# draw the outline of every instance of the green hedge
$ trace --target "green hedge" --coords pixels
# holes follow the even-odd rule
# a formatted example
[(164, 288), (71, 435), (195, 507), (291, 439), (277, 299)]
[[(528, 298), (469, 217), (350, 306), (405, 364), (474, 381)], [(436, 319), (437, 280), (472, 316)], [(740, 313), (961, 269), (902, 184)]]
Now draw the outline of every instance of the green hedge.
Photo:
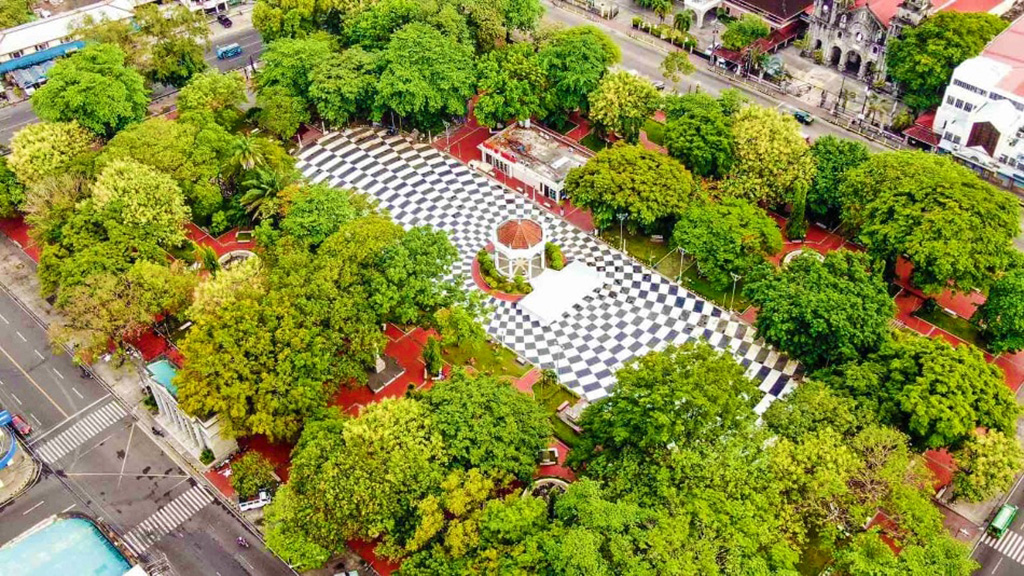
[(477, 260), (480, 266), (480, 271), (484, 280), (491, 289), (510, 294), (528, 294), (532, 291), (532, 287), (520, 274), (510, 280), (497, 271), (493, 258), (487, 251), (482, 249), (477, 253)]
[(549, 242), (545, 244), (545, 257), (547, 266), (555, 270), (561, 270), (565, 265), (565, 261), (564, 256), (559, 246), (553, 243)]

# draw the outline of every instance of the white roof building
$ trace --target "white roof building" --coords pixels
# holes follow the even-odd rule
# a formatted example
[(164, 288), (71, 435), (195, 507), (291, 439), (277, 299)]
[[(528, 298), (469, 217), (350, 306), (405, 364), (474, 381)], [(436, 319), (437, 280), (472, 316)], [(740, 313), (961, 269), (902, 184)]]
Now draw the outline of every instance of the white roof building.
[(1019, 18), (989, 44), (978, 57), (966, 60), (957, 67), (947, 88), (933, 125), (933, 131), (941, 136), (939, 148), (954, 155), (979, 171), (997, 179), (1009, 188), (1024, 188), (1024, 18)]
[(135, 7), (146, 3), (150, 0), (104, 0), (104, 1), (71, 11), (40, 19), (0, 31), (0, 63), (71, 41), (73, 37), (72, 31), (76, 24), (80, 24), (89, 16), (95, 21), (108, 20), (120, 20), (131, 17)]

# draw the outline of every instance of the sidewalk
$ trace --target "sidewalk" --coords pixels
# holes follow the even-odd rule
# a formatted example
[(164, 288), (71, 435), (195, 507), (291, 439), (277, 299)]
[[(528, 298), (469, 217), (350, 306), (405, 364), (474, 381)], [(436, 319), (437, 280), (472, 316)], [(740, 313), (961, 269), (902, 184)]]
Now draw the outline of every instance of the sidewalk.
[(19, 496), (32, 486), (38, 478), (41, 466), (26, 452), (20, 439), (16, 439), (17, 447), (16, 451), (8, 466), (0, 470), (0, 508)]

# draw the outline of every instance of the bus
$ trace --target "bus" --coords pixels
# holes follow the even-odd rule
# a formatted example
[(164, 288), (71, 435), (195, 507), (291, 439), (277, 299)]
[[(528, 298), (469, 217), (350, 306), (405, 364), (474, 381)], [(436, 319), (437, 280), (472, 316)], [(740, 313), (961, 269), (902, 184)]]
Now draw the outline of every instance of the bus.
[(224, 46), (218, 46), (216, 49), (217, 58), (222, 60), (231, 58), (243, 54), (243, 49), (238, 43), (234, 43)]
[(998, 511), (992, 521), (989, 525), (987, 530), (990, 535), (997, 539), (1001, 538), (1009, 528), (1016, 517), (1019, 509), (1016, 505), (1004, 504)]

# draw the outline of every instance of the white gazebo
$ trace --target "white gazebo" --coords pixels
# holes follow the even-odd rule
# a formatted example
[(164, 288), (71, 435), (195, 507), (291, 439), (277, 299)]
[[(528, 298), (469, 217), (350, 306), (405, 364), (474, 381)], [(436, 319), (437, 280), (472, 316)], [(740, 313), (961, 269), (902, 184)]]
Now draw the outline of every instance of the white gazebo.
[(520, 275), (528, 281), (545, 271), (545, 234), (541, 224), (531, 219), (511, 219), (502, 223), (495, 229), (493, 241), (495, 266), (499, 272), (510, 278)]

